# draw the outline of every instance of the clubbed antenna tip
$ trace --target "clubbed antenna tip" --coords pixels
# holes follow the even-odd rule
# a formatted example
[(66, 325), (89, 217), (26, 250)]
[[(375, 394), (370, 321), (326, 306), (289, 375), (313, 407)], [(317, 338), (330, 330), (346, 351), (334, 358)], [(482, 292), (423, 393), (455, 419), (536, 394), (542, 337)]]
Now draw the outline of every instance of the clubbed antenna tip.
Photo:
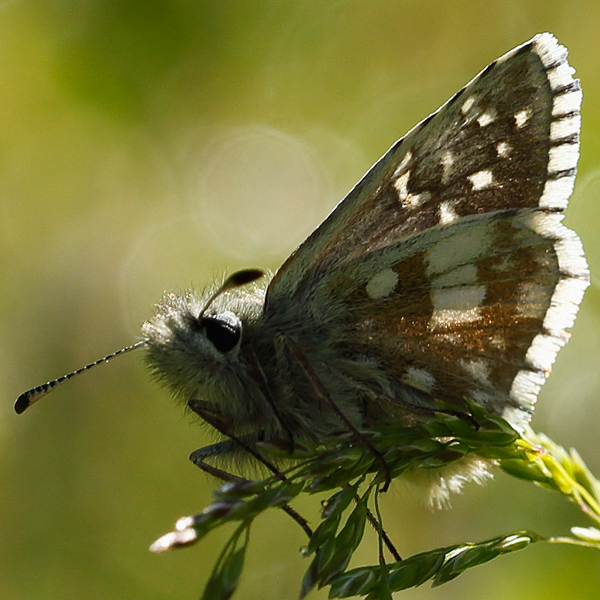
[(15, 413), (19, 414), (23, 413), (31, 404), (30, 398), (33, 394), (32, 395), (33, 389), (23, 393), (19, 396), (15, 402), (14, 407)]
[(204, 314), (205, 312), (215, 299), (223, 293), (227, 291), (247, 284), (255, 281), (263, 276), (264, 272), (259, 269), (245, 269), (236, 272), (229, 276), (217, 290), (213, 293), (205, 304), (200, 314)]
[(257, 280), (263, 276), (264, 272), (259, 269), (246, 269), (235, 272), (227, 278), (221, 288), (223, 291), (232, 288), (242, 286)]
[(111, 359), (135, 349), (145, 346), (145, 341), (141, 341), (129, 346), (91, 363), (77, 370), (56, 379), (35, 387), (21, 394), (15, 402), (14, 409), (17, 414), (23, 413), (26, 409), (52, 390), (59, 385), (80, 374), (87, 370), (100, 364), (109, 362)]

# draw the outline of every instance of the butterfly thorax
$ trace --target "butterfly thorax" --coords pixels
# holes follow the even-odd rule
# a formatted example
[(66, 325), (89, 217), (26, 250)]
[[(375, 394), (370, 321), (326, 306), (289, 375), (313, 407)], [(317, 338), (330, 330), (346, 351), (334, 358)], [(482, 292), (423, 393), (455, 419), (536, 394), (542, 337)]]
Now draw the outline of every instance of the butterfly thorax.
[[(340, 410), (357, 428), (378, 422), (384, 413), (373, 392), (376, 377), (373, 363), (334, 358), (338, 350), (325, 335), (320, 335), (313, 319), (306, 327), (292, 326), (276, 314), (266, 319), (264, 313), (264, 286), (255, 286), (249, 290), (224, 293), (206, 310), (206, 302), (213, 290), (166, 295), (158, 305), (156, 314), (142, 326), (147, 351), (146, 361), (157, 378), (182, 402), (200, 401), (210, 413), (224, 422), (229, 433), (250, 438), (281, 439), (290, 434), (301, 439), (316, 439), (345, 429), (333, 406)], [(391, 405), (387, 410), (388, 417), (395, 412)]]
[(265, 417), (269, 412), (261, 388), (261, 383), (256, 379), (247, 348), (246, 329), (252, 329), (260, 319), (264, 292), (258, 287), (249, 291), (224, 293), (206, 309), (206, 303), (213, 290), (209, 289), (201, 293), (190, 291), (179, 294), (166, 294), (157, 306), (157, 313), (143, 325), (142, 330), (147, 349), (146, 361), (158, 380), (170, 390), (176, 398), (186, 403), (193, 400), (202, 402), (231, 427), (231, 432), (239, 435), (256, 428), (258, 423), (264, 424)]

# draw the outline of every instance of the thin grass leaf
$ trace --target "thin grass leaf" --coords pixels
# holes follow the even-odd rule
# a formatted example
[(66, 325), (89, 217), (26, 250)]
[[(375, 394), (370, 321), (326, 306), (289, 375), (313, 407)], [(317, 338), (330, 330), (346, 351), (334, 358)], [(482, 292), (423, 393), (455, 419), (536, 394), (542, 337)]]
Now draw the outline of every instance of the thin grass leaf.
[(319, 577), (319, 587), (323, 587), (334, 577), (345, 570), (351, 559), (354, 552), (359, 545), (364, 533), (367, 515), (367, 508), (368, 492), (359, 501), (340, 532), (336, 537), (335, 551), (329, 560), (321, 566)]
[(570, 471), (577, 482), (585, 488), (596, 500), (600, 505), (600, 482), (595, 478), (575, 448), (570, 448), (569, 455), (572, 466)]
[(335, 514), (341, 515), (356, 496), (357, 492), (357, 485), (352, 486), (348, 486), (333, 495), (324, 503), (321, 515), (324, 520)]
[(457, 546), (447, 554), (443, 564), (433, 579), (432, 587), (436, 587), (453, 579), (468, 569), (485, 563), (502, 554), (523, 549), (533, 542), (540, 541), (541, 537), (527, 532), (520, 532), (516, 534), (511, 534), (480, 543)]
[(250, 522), (245, 522), (237, 529), (228, 541), (212, 572), (208, 582), (205, 587), (201, 600), (227, 600), (232, 597), (238, 585), (243, 569), (246, 550), (248, 545)]
[(418, 554), (403, 560), (394, 566), (390, 565), (390, 572), (388, 578), (388, 585), (392, 591), (398, 591), (421, 585), (433, 577), (438, 571), (443, 564), (447, 550), (445, 547), (431, 551)]
[(363, 567), (347, 571), (335, 577), (330, 583), (329, 599), (342, 598), (346, 598), (354, 596), (362, 596), (370, 594), (374, 589), (378, 588), (383, 573), (379, 564), (378, 566)]
[[(409, 469), (437, 469), (469, 455), (496, 459), (506, 473), (560, 493), (576, 504), (595, 524), (596, 528), (572, 527), (572, 536), (544, 538), (531, 532), (518, 532), (477, 543), (459, 544), (422, 553), (388, 565), (382, 561), (383, 553), (380, 541), (380, 565), (345, 571), (363, 536), (367, 515), (369, 493), (388, 477), (380, 460), (369, 448), (360, 447), (352, 436), (344, 435), (321, 441), (318, 446), (299, 442), (300, 454), (291, 456), (291, 466), (283, 472), (285, 479), (272, 476), (261, 481), (244, 481), (225, 484), (215, 492), (215, 501), (200, 514), (178, 520), (174, 532), (161, 537), (152, 547), (156, 552), (192, 544), (225, 523), (238, 521), (240, 525), (223, 550), (205, 592), (205, 600), (226, 600), (235, 592), (243, 567), (249, 524), (259, 515), (271, 508), (283, 507), (300, 494), (334, 490), (322, 509), (323, 520), (311, 536), (303, 555), (314, 555), (303, 579), (300, 594), (302, 600), (313, 588), (330, 585), (330, 598), (343, 598), (358, 595), (370, 600), (389, 599), (392, 593), (420, 585), (431, 579), (435, 587), (451, 580), (470, 568), (483, 564), (502, 554), (519, 550), (537, 541), (564, 543), (600, 549), (600, 485), (575, 450), (567, 451), (544, 436), (527, 429), (522, 437), (499, 417), (487, 414), (481, 407), (473, 406), (470, 418), (444, 413), (434, 422), (406, 427), (386, 427), (361, 432), (384, 458), (393, 480)], [(360, 491), (360, 499), (344, 522), (344, 515)]]
[(308, 555), (317, 551), (328, 540), (334, 538), (339, 526), (341, 518), (341, 513), (335, 513), (324, 520), (317, 528), (311, 537), (304, 555)]

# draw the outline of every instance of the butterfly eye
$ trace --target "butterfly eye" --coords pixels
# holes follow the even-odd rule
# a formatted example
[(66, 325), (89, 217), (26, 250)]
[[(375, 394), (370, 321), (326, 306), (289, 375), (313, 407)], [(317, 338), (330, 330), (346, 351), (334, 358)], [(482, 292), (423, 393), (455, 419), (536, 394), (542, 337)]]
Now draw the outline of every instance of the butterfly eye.
[(224, 354), (234, 349), (240, 341), (241, 335), (241, 321), (232, 313), (227, 312), (210, 317), (203, 317), (200, 322), (201, 327), (204, 329), (207, 339), (214, 345), (215, 349)]

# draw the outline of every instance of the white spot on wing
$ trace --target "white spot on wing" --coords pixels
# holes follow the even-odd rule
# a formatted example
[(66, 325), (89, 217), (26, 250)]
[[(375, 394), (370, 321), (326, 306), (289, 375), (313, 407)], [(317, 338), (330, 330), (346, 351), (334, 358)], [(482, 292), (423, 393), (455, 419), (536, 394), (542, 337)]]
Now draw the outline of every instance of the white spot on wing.
[(473, 96), (469, 96), (463, 104), (461, 108), (461, 112), (466, 115), (472, 108), (474, 106), (475, 102), (475, 98)]
[(526, 108), (518, 112), (514, 115), (516, 125), (519, 129), (525, 126), (533, 114), (531, 108)]
[(406, 208), (414, 209), (418, 207), (431, 198), (431, 194), (428, 192), (421, 192), (423, 193), (415, 194), (409, 193), (406, 198), (403, 204)]
[(477, 191), (491, 187), (495, 185), (495, 183), (492, 172), (489, 170), (482, 170), (466, 177), (472, 182), (473, 190)]
[(448, 149), (441, 157), (441, 163), (443, 168), (442, 179), (442, 183), (447, 183), (449, 179), (453, 169), (454, 159), (453, 153)]
[(487, 289), (485, 285), (474, 285), (470, 286), (465, 286), (449, 288), (432, 289), (431, 293), (434, 309), (437, 310), (453, 309), (460, 310), (468, 310), (481, 306), (485, 297)]
[(460, 218), (455, 209), (454, 206), (457, 203), (454, 201), (442, 201), (439, 206), (439, 219), (441, 225), (446, 225), (452, 223), (456, 221)]
[(486, 253), (493, 236), (493, 223), (483, 223), (475, 227), (466, 226), (464, 229), (460, 227), (447, 237), (438, 240), (427, 249), (428, 261), (428, 274), (432, 276), (436, 274), (443, 273), (461, 265), (475, 261)]
[(500, 142), (496, 145), (496, 150), (499, 157), (506, 158), (511, 154), (512, 148), (507, 142), (504, 141)]
[(387, 268), (374, 275), (368, 282), (366, 286), (366, 291), (370, 298), (375, 299), (380, 299), (389, 296), (394, 290), (398, 282), (399, 278), (398, 274), (390, 268)]
[(403, 207), (411, 209), (417, 208), (424, 202), (431, 198), (431, 194), (428, 192), (423, 192), (416, 194), (408, 192), (408, 184), (410, 177), (410, 171), (406, 171), (395, 180), (393, 184), (397, 191), (399, 200)]
[(494, 110), (489, 110), (485, 112), (477, 119), (477, 120), (480, 126), (484, 127), (488, 125), (494, 121), (496, 117), (496, 114)]
[(454, 288), (432, 289), (431, 294), (434, 308), (429, 325), (430, 330), (459, 324), (468, 323), (478, 320), (481, 316), (481, 306), (486, 294), (486, 286), (478, 285), (480, 286), (466, 286)]
[(398, 177), (402, 171), (406, 168), (412, 159), (412, 152), (408, 151), (404, 156), (398, 167), (396, 169), (392, 177)]
[(410, 171), (406, 171), (394, 181), (394, 186), (398, 193), (399, 199), (402, 203), (405, 201), (408, 195), (408, 191), (407, 187), (410, 176)]

